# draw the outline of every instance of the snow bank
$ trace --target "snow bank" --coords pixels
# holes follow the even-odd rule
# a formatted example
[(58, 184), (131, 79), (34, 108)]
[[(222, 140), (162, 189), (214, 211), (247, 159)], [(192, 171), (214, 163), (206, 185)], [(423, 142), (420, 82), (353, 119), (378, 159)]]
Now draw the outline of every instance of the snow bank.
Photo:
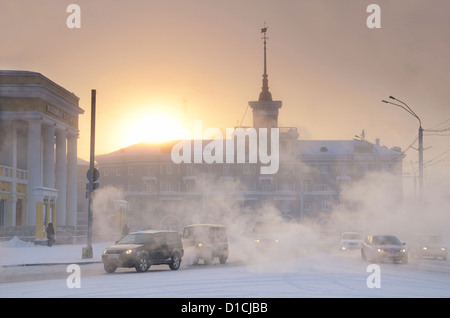
[(21, 240), (21, 239), (16, 236), (14, 236), (11, 240), (2, 242), (0, 242), (0, 247), (12, 248), (21, 247), (27, 247), (34, 246), (34, 244), (30, 242), (26, 242)]
[(12, 238), (14, 239), (0, 243), (0, 266), (25, 265), (57, 263), (75, 263), (84, 262), (101, 261), (101, 255), (104, 249), (113, 243), (109, 242), (97, 243), (93, 244), (93, 252), (94, 254), (92, 259), (82, 259), (82, 249), (87, 246), (84, 244), (62, 245), (54, 245), (51, 247), (44, 245), (35, 245), (30, 242), (25, 242), (16, 237)]

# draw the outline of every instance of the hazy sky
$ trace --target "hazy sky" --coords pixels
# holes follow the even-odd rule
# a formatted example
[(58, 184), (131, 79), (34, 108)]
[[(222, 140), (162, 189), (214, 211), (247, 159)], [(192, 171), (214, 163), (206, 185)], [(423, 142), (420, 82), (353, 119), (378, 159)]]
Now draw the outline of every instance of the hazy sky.
[[(382, 145), (408, 147), (417, 135), (418, 121), (402, 109), (380, 102), (391, 94), (406, 102), (421, 118), (425, 130), (450, 119), (450, 0), (345, 0), (252, 0), (230, 1), (208, 0), (94, 0), (57, 1), (53, 0), (0, 0), (0, 69), (26, 70), (39, 72), (77, 95), (85, 112), (80, 118), (79, 157), (89, 158), (90, 97), (91, 89), (97, 89), (97, 115), (96, 150), (99, 155), (127, 146), (131, 139), (129, 131), (148, 116), (170, 116), (190, 130), (195, 119), (202, 119), (204, 127), (233, 127), (242, 120), (249, 101), (257, 99), (260, 91), (263, 68), (263, 51), (260, 28), (268, 25), (268, 69), (270, 90), (274, 99), (283, 101), (279, 119), (281, 126), (298, 126), (301, 139), (350, 139), (364, 131), (369, 142), (380, 137)], [(425, 161), (441, 159), (450, 154), (450, 136), (432, 136), (425, 134)], [(381, 29), (368, 29), (366, 6), (376, 2), (381, 8)], [(73, 2), (81, 7), (81, 29), (68, 29), (66, 7)], [(417, 151), (410, 149), (404, 162), (405, 173), (412, 173), (412, 166), (417, 167)], [(436, 173), (436, 168), (449, 170), (449, 159), (425, 170), (431, 179)], [(251, 125), (252, 117), (248, 109), (242, 125)]]

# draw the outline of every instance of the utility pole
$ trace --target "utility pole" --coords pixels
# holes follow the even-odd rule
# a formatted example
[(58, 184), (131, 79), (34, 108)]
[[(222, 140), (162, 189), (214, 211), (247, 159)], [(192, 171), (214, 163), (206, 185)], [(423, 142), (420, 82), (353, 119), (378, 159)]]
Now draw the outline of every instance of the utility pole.
[(419, 164), (419, 198), (420, 202), (423, 202), (423, 146), (423, 130), (421, 122), (421, 120), (417, 115), (407, 104), (400, 100), (392, 96), (389, 96), (390, 99), (400, 102), (402, 105), (394, 103), (391, 102), (386, 100), (382, 100), (383, 103), (386, 103), (399, 107), (403, 109), (416, 118), (419, 122), (418, 136), (418, 140)]
[(95, 161), (95, 124), (96, 102), (96, 90), (92, 88), (91, 95), (91, 125), (90, 148), (90, 167), (87, 173), (87, 177), (89, 181), (87, 185), (88, 205), (88, 224), (87, 243), (87, 247), (83, 248), (82, 255), (83, 258), (93, 258), (92, 239), (92, 219), (93, 221), (92, 212), (92, 195), (95, 188), (95, 182), (98, 178), (99, 174), (97, 169), (94, 167)]

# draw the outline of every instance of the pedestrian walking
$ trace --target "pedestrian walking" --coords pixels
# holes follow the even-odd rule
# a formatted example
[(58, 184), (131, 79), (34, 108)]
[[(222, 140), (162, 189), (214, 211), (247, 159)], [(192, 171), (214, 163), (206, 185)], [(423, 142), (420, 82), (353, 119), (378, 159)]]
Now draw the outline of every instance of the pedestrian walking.
[(48, 242), (48, 246), (51, 247), (55, 242), (55, 230), (53, 224), (50, 222), (47, 227), (46, 230)]

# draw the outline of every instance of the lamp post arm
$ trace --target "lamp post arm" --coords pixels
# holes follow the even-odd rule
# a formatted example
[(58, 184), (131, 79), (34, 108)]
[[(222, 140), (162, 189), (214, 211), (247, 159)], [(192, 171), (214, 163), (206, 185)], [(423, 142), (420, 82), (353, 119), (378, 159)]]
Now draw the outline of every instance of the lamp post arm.
[(419, 123), (421, 127), (421, 122), (420, 118), (408, 107), (407, 109), (405, 106), (390, 102), (391, 101), (382, 100), (382, 102), (390, 104), (401, 108), (413, 116), (417, 119), (419, 120)]
[(399, 102), (404, 105), (407, 109), (408, 112), (418, 119), (420, 127), (422, 126), (421, 124), (421, 120), (417, 114), (404, 102), (392, 96), (389, 96), (390, 98), (395, 100)]

